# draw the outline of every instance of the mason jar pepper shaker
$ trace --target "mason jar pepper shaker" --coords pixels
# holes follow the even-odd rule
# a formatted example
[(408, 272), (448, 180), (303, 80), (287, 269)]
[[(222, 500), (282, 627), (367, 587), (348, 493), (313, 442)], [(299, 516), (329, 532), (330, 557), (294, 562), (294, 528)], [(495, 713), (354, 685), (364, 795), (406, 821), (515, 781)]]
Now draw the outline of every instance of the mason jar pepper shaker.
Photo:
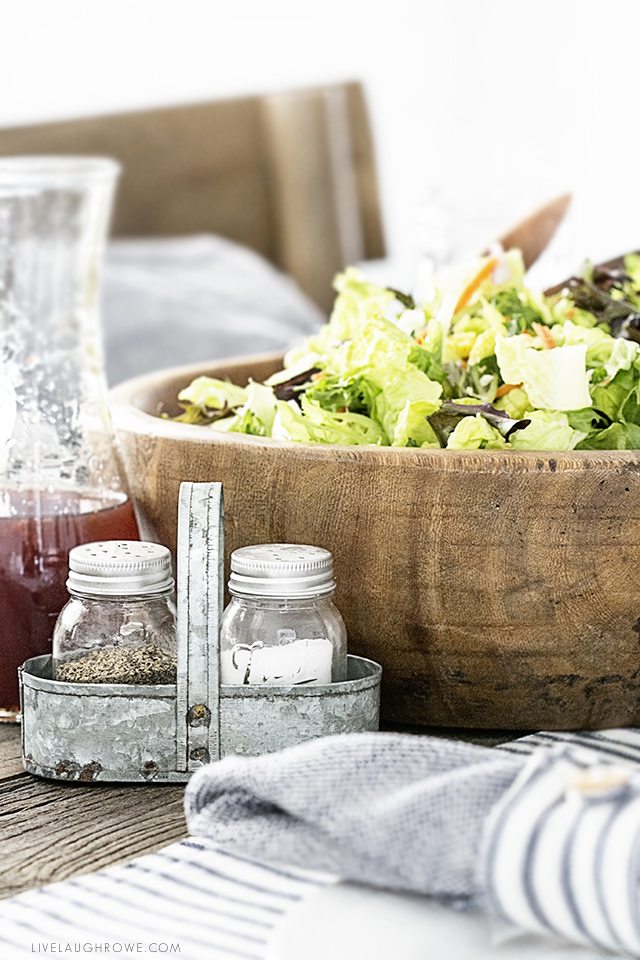
[(55, 679), (70, 682), (124, 684), (152, 684), (175, 683), (177, 662), (176, 611), (173, 599), (174, 583), (169, 549), (158, 544), (132, 541), (105, 541), (85, 544), (74, 548), (69, 553), (69, 577), (67, 583), (70, 599), (59, 615), (53, 634), (53, 667)]
[(232, 598), (223, 615), (220, 636), (221, 682), (227, 685), (263, 684), (268, 685), (323, 684), (347, 680), (347, 637), (344, 622), (332, 599), (335, 589), (332, 555), (328, 550), (314, 546), (291, 544), (266, 544), (240, 548), (232, 553), (229, 589)]

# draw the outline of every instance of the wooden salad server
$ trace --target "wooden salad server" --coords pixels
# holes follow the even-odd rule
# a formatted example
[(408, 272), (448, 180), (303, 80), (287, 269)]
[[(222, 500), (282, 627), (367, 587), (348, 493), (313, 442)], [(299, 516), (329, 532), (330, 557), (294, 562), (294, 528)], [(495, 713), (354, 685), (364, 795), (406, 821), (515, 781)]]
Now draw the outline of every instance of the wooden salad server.
[(530, 268), (548, 246), (567, 213), (572, 199), (572, 193), (565, 193), (547, 202), (510, 228), (497, 238), (504, 251), (514, 247), (521, 249), (526, 270)]

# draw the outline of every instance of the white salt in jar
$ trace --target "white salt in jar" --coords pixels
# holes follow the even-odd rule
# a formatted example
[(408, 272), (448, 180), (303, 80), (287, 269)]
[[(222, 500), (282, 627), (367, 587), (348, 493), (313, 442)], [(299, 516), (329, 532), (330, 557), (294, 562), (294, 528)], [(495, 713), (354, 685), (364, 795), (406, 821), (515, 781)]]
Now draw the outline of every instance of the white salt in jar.
[(220, 634), (221, 682), (227, 685), (261, 684), (272, 685), (321, 684), (347, 680), (347, 637), (344, 622), (332, 599), (335, 588), (332, 554), (327, 550), (312, 546), (292, 544), (267, 544), (240, 548), (232, 554), (229, 588), (232, 598), (223, 615)]

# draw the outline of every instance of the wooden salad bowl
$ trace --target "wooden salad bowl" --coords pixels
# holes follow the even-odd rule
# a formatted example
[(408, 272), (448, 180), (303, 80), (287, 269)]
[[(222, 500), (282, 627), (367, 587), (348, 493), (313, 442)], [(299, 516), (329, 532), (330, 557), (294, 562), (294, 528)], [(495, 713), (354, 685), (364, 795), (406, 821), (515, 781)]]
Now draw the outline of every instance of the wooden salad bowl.
[(121, 385), (113, 393), (114, 418), (133, 495), (159, 540), (175, 549), (178, 489), (181, 480), (224, 482), (226, 551), (257, 542), (297, 542), (323, 545), (334, 553), (338, 586), (336, 601), (346, 620), (351, 652), (378, 660), (383, 666), (383, 718), (387, 723), (528, 730), (612, 727), (640, 723), (640, 455), (630, 451), (540, 453), (507, 451), (455, 451), (286, 444), (266, 439), (229, 434), (159, 418), (158, 411), (177, 412), (175, 395), (196, 375), (207, 374), (245, 384), (250, 376), (260, 381), (280, 367), (280, 357), (264, 356), (162, 371)]

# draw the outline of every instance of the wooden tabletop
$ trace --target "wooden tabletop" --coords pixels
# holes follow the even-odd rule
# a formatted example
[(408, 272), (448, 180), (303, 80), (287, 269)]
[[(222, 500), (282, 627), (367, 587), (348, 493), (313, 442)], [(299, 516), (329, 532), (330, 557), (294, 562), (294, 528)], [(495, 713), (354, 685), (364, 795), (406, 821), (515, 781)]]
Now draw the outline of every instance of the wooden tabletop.
[(152, 852), (187, 835), (183, 811), (184, 785), (153, 784), (119, 786), (48, 782), (23, 772), (20, 754), (20, 728), (14, 725), (0, 725), (0, 898), (5, 898), (42, 884), (64, 879), (74, 874), (87, 872)]

